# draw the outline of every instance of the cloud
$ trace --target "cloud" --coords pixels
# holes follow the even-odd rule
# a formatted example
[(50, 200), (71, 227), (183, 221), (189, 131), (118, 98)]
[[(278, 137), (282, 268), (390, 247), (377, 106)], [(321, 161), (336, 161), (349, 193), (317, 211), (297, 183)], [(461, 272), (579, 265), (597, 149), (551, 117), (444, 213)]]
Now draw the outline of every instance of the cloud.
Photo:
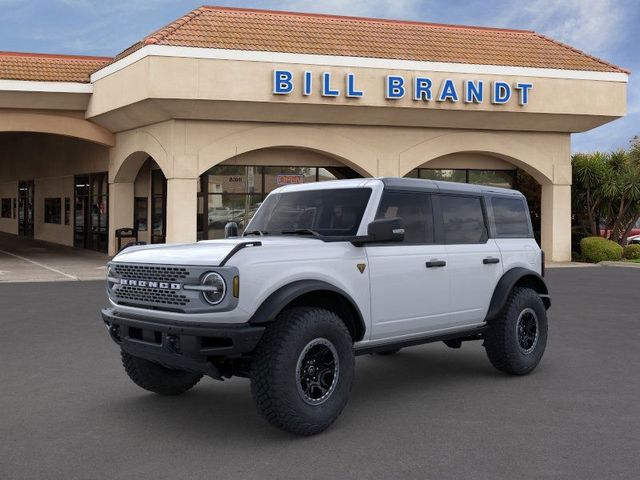
[(552, 38), (595, 54), (604, 54), (621, 42), (629, 19), (619, 1), (611, 0), (565, 0), (561, 2), (556, 0), (530, 0), (526, 2), (514, 2), (509, 4), (503, 22), (510, 23), (527, 24), (529, 29), (533, 29)]
[(298, 11), (343, 15), (409, 19), (415, 18), (416, 12), (431, 4), (431, 1), (409, 0), (328, 0), (320, 2), (311, 2), (303, 0), (284, 0), (271, 7), (272, 8), (283, 10)]

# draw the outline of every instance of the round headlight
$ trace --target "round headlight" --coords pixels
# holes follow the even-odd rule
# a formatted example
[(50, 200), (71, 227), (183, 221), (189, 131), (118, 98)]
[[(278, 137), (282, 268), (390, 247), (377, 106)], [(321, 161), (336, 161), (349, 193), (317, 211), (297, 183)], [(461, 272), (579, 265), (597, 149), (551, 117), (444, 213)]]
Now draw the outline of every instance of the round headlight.
[(219, 304), (224, 298), (226, 291), (226, 285), (222, 276), (214, 272), (209, 272), (202, 279), (202, 285), (208, 288), (202, 292), (205, 299), (209, 304), (214, 305)]

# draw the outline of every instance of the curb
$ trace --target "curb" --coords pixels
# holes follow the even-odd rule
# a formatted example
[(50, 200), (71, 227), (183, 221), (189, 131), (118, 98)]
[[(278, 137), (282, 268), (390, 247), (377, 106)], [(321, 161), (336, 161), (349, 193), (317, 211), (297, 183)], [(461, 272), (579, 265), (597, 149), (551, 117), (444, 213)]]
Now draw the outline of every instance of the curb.
[(602, 261), (604, 262), (599, 262), (598, 265), (616, 267), (636, 268), (640, 268), (640, 263), (611, 261)]

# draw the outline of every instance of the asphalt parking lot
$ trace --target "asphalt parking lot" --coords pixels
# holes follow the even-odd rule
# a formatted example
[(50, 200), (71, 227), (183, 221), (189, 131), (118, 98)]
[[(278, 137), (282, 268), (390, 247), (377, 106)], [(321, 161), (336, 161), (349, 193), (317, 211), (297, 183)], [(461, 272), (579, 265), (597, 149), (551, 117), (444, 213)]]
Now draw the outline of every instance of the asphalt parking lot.
[(439, 344), (410, 348), (393, 357), (368, 356), (357, 359), (356, 379), (348, 407), (335, 425), (325, 433), (311, 438), (298, 438), (271, 428), (256, 414), (246, 379), (233, 379), (223, 383), (206, 380), (181, 397), (163, 398), (138, 389), (123, 373), (116, 346), (109, 340), (98, 313), (105, 300), (103, 282), (17, 283), (0, 285), (0, 354), (2, 358), (0, 408), (0, 479), (109, 479), (252, 478), (339, 479), (444, 478), (461, 479), (633, 479), (640, 473), (640, 299), (640, 269), (600, 267), (552, 269), (548, 274), (554, 304), (550, 313), (550, 337), (547, 352), (538, 369), (530, 376), (514, 379), (492, 369), (479, 343), (468, 343), (456, 351)]

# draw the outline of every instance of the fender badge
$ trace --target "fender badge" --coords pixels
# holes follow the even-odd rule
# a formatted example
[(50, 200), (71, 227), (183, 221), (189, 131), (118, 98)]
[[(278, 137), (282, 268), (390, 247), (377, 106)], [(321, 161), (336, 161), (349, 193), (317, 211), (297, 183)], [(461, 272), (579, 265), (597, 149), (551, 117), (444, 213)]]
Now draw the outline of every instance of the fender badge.
[(361, 274), (363, 274), (366, 267), (366, 264), (362, 263), (360, 263), (356, 265)]

